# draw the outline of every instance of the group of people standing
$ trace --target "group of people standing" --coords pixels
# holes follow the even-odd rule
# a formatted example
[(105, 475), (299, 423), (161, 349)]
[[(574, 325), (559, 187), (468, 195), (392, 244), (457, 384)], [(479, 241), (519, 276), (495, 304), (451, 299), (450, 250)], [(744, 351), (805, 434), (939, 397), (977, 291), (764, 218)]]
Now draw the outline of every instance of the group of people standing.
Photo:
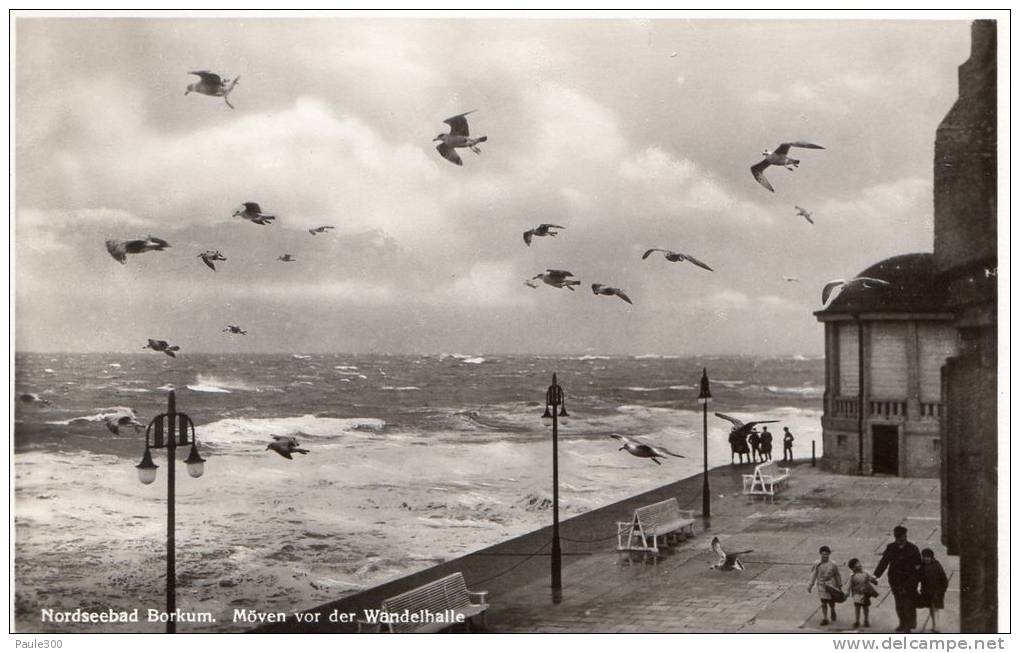
[[(760, 433), (755, 427), (747, 434), (746, 441), (735, 442), (733, 439), (736, 432), (736, 438), (741, 439), (736, 428), (731, 434), (730, 444), (733, 452), (740, 455), (741, 462), (743, 462), (743, 456), (748, 455), (752, 463), (766, 462), (773, 460), (772, 452), (773, 446), (773, 435), (766, 425)], [(783, 427), (783, 462), (793, 462), (793, 447), (794, 437), (788, 427)]]
[(895, 632), (908, 633), (917, 628), (916, 609), (928, 607), (932, 632), (937, 632), (937, 612), (943, 608), (948, 579), (942, 566), (935, 558), (933, 550), (926, 548), (919, 551), (917, 546), (907, 540), (907, 529), (901, 525), (893, 529), (894, 542), (888, 544), (873, 574), (866, 571), (856, 557), (846, 563), (851, 572), (845, 587), (842, 581), (838, 566), (830, 560), (831, 550), (827, 545), (819, 549), (820, 559), (813, 567), (808, 593), (816, 587), (821, 604), (823, 626), (837, 620), (835, 605), (849, 597), (853, 600), (855, 619), (853, 627), (870, 627), (869, 610), (872, 598), (880, 595), (874, 586), (878, 584), (878, 579), (887, 571), (899, 622)]

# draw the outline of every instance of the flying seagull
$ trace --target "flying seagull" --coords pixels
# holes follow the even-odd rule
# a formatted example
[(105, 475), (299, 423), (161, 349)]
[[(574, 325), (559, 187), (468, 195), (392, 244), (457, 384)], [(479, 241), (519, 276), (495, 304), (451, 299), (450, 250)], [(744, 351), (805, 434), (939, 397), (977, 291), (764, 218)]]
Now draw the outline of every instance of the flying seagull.
[(731, 422), (734, 425), (730, 433), (730, 438), (737, 436), (745, 439), (750, 433), (756, 425), (760, 424), (773, 423), (781, 420), (763, 420), (753, 421), (745, 423), (738, 419), (721, 413), (715, 412), (716, 416)]
[(534, 288), (538, 288), (538, 285), (531, 280), (532, 279), (528, 279), (524, 281), (524, 285), (534, 289)]
[(319, 233), (324, 233), (328, 230), (334, 229), (334, 226), (325, 225), (324, 226), (320, 226), (316, 228), (310, 229), (308, 230), (310, 234), (314, 236)]
[(293, 262), (297, 260), (291, 255), (292, 254), (287, 253), (277, 258), (279, 259), (276, 259), (283, 262)]
[(880, 287), (888, 287), (892, 285), (887, 281), (879, 279), (866, 277), (858, 277), (848, 280), (839, 279), (830, 281), (823, 287), (822, 298), (823, 305), (827, 302), (834, 289), (839, 288), (844, 289), (870, 289)]
[(566, 288), (572, 291), (575, 289), (571, 286), (580, 285), (580, 280), (567, 279), (574, 275), (566, 270), (547, 269), (546, 272), (534, 276), (532, 279), (540, 279), (545, 283), (551, 286), (559, 288)]
[(258, 202), (244, 202), (243, 207), (245, 208), (236, 210), (233, 214), (234, 217), (240, 217), (260, 225), (266, 225), (276, 219), (276, 215), (264, 214)]
[(227, 259), (217, 250), (208, 250), (198, 255), (208, 267), (214, 271), (216, 270), (214, 263), (214, 261), (226, 261)]
[(718, 562), (710, 567), (724, 571), (730, 571), (734, 570), (741, 571), (745, 569), (738, 556), (754, 551), (752, 550), (747, 550), (731, 553), (726, 553), (723, 549), (718, 537), (713, 537), (711, 544), (712, 551), (718, 556)]
[(487, 137), (483, 136), (475, 138), (470, 138), (468, 124), (465, 116), (473, 112), (474, 110), (446, 119), (444, 122), (450, 126), (450, 132), (446, 134), (440, 133), (432, 142), (441, 141), (436, 149), (444, 158), (458, 166), (462, 166), (462, 161), (454, 148), (468, 148), (477, 154), (481, 154), (477, 144), (487, 141)]
[(149, 235), (145, 239), (123, 240), (105, 240), (107, 250), (113, 258), (122, 264), (126, 264), (126, 258), (128, 254), (137, 254), (152, 251), (161, 251), (171, 245), (166, 241)]
[(565, 227), (544, 223), (543, 223), (538, 226), (523, 233), (523, 237), (526, 245), (530, 246), (533, 237), (556, 236), (559, 232), (550, 231), (550, 229), (565, 229)]
[(164, 353), (172, 358), (176, 358), (175, 352), (180, 350), (180, 347), (176, 345), (170, 345), (167, 341), (163, 340), (148, 339), (148, 344), (142, 348), (145, 349), (147, 348), (156, 351)]
[(35, 403), (42, 405), (49, 405), (50, 401), (47, 400), (34, 393), (24, 393), (19, 395), (20, 401), (30, 404)]
[(669, 456), (684, 458), (685, 456), (672, 452), (664, 448), (647, 444), (640, 440), (614, 434), (610, 436), (621, 441), (623, 445), (618, 450), (625, 450), (636, 457), (649, 458), (657, 464), (662, 465), (657, 458), (663, 458), (668, 455)]
[(122, 415), (113, 415), (107, 416), (104, 420), (106, 427), (113, 433), (119, 435), (119, 428), (127, 426), (132, 426), (136, 432), (145, 428), (145, 425), (139, 422), (130, 414), (124, 414)]
[(783, 280), (789, 282), (800, 282), (800, 280), (798, 277), (790, 276), (783, 276)]
[(629, 304), (634, 304), (625, 293), (625, 292), (618, 288), (608, 286), (596, 283), (591, 285), (594, 295), (602, 295), (611, 296), (616, 295)]
[(308, 450), (298, 447), (299, 443), (295, 437), (291, 436), (283, 436), (273, 435), (274, 441), (267, 446), (267, 450), (270, 449), (287, 459), (292, 459), (292, 453), (308, 454)]
[(247, 331), (242, 329), (238, 326), (234, 325), (226, 325), (228, 326), (221, 331), (224, 332), (228, 332), (232, 334), (246, 335)]
[(232, 80), (220, 78), (220, 75), (207, 71), (192, 71), (187, 74), (196, 75), (200, 77), (200, 81), (188, 85), (185, 95), (194, 92), (216, 97), (223, 97), (228, 107), (235, 109), (228, 100), (228, 96), (239, 81), (239, 76)]
[(654, 252), (663, 252), (666, 259), (671, 262), (677, 262), (688, 261), (697, 266), (710, 271), (714, 270), (706, 264), (691, 256), (686, 254), (666, 249), (656, 248), (646, 250), (642, 257), (643, 260), (648, 258)]
[(764, 159), (750, 168), (754, 179), (765, 188), (773, 192), (775, 190), (764, 175), (764, 171), (771, 165), (783, 166), (791, 171), (799, 165), (799, 160), (788, 157), (789, 147), (796, 147), (812, 149), (826, 149), (821, 146), (801, 141), (784, 143), (777, 147), (775, 151), (763, 150)]
[(808, 211), (800, 206), (795, 206), (798, 215), (804, 217), (810, 224), (815, 224), (812, 218), (813, 212)]

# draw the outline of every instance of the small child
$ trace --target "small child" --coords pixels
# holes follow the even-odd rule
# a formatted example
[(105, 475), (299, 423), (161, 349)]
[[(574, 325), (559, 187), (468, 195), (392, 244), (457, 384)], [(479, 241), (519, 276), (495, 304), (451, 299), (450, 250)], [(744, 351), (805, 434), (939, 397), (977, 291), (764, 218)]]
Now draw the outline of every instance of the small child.
[(871, 597), (879, 595), (877, 591), (873, 586), (878, 584), (878, 580), (870, 573), (864, 570), (862, 565), (856, 557), (847, 562), (851, 572), (849, 580), (849, 590), (853, 599), (855, 619), (853, 627), (860, 627), (861, 622), (860, 617), (863, 610), (863, 627), (870, 628), (869, 617), (869, 609)]
[(926, 548), (921, 551), (922, 562), (921, 569), (921, 589), (922, 605), (927, 605), (932, 623), (932, 632), (938, 632), (936, 620), (938, 611), (944, 608), (944, 598), (948, 585), (948, 579), (942, 566), (935, 558), (934, 553), (930, 548)]
[(820, 560), (812, 567), (812, 577), (808, 587), (809, 594), (817, 582), (818, 593), (822, 609), (822, 617), (821, 626), (829, 625), (829, 614), (834, 623), (837, 619), (835, 611), (835, 603), (829, 591), (830, 586), (838, 590), (842, 587), (842, 583), (837, 565), (829, 560), (831, 550), (827, 545), (819, 548)]

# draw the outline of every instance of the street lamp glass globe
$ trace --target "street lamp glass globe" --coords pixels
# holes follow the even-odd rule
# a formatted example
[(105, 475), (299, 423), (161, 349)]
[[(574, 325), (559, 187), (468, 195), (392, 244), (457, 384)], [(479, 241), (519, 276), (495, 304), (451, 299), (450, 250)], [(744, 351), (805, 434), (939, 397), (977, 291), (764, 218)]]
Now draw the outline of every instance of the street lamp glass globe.
[(551, 426), (553, 422), (553, 415), (551, 414), (549, 406), (547, 405), (541, 419), (546, 426)]
[(191, 450), (188, 457), (185, 461), (189, 475), (194, 478), (198, 478), (202, 476), (204, 472), (204, 464), (205, 460), (198, 453), (196, 445), (192, 444)]
[(152, 460), (149, 447), (147, 446), (144, 452), (142, 461), (136, 467), (138, 473), (139, 481), (143, 484), (147, 485), (153, 483), (155, 480), (158, 467)]

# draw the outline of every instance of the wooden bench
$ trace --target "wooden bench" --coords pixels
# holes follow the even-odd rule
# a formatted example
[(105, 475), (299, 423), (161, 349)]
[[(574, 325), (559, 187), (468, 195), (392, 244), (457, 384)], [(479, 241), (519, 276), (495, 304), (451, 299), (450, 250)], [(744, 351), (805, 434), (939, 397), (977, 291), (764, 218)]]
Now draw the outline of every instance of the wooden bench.
[(678, 499), (672, 498), (636, 509), (630, 522), (617, 522), (618, 530), (618, 551), (639, 551), (655, 553), (659, 551), (658, 542), (659, 538), (665, 539), (668, 545), (671, 539), (693, 537), (694, 533), (694, 513), (690, 510), (680, 510)]
[(743, 474), (743, 493), (749, 495), (763, 495), (773, 497), (778, 489), (784, 487), (791, 474), (791, 469), (778, 467), (774, 460), (756, 466), (753, 474)]
[[(463, 622), (470, 631), (472, 617), (480, 615), (481, 624), (485, 626), (485, 613), (488, 607), (487, 598), (488, 592), (468, 592), (463, 574), (457, 572), (450, 575), (385, 600), (381, 603), (381, 614), (378, 619), (359, 620), (358, 631), (373, 630), (378, 633), (381, 625), (385, 623), (390, 633), (435, 633)], [(417, 621), (401, 618), (406, 615), (418, 615)]]

